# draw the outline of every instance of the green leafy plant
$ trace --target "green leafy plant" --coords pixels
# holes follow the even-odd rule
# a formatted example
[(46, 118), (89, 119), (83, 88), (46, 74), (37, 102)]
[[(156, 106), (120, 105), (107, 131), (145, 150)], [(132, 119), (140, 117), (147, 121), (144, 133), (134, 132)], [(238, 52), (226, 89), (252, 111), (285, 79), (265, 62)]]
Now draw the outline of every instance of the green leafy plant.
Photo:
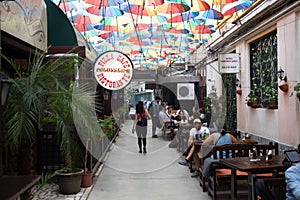
[[(63, 57), (52, 59), (47, 57), (43, 54), (36, 54), (26, 66), (19, 66), (10, 58), (3, 56), (10, 65), (14, 71), (16, 78), (12, 80), (13, 82), (5, 110), (5, 123), (6, 131), (5, 135), (7, 144), (11, 150), (17, 152), (20, 158), (24, 160), (20, 169), (24, 171), (20, 174), (30, 173), (30, 168), (25, 167), (25, 163), (30, 163), (30, 155), (26, 155), (32, 141), (34, 141), (40, 128), (43, 123), (55, 123), (57, 127), (61, 151), (64, 153), (67, 165), (71, 170), (83, 166), (83, 145), (77, 133), (81, 133), (84, 138), (90, 138), (94, 135), (100, 133), (96, 130), (99, 125), (92, 113), (96, 110), (98, 106), (93, 104), (94, 98), (87, 85), (76, 83), (74, 85), (73, 78), (76, 70), (74, 64), (80, 65), (80, 59), (77, 57)], [(85, 127), (80, 130), (78, 127)]]
[(300, 95), (300, 82), (298, 82), (294, 85), (293, 89), (293, 93), (292, 91), (290, 96), (293, 96), (294, 92), (295, 92), (297, 96)]
[(275, 87), (272, 87), (272, 85), (270, 86), (264, 86), (264, 93), (262, 101), (263, 103), (266, 102), (276, 101), (277, 103), (278, 97), (278, 91), (277, 87), (273, 88)]
[(100, 124), (100, 128), (101, 126), (102, 130), (107, 137), (109, 137), (113, 135), (116, 124), (115, 120), (113, 115), (106, 116), (106, 115), (102, 118), (104, 119), (98, 119), (98, 120)]
[(250, 90), (250, 92), (247, 97), (246, 100), (246, 102), (257, 102), (258, 100), (258, 98), (254, 91), (255, 90)]

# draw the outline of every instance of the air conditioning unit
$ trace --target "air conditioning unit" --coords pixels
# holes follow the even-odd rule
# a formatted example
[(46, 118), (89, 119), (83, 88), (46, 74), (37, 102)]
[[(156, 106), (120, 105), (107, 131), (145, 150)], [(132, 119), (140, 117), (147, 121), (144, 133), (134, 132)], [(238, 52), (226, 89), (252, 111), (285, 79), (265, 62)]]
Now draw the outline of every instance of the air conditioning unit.
[(177, 99), (180, 100), (194, 100), (195, 95), (194, 88), (194, 84), (192, 83), (177, 83)]

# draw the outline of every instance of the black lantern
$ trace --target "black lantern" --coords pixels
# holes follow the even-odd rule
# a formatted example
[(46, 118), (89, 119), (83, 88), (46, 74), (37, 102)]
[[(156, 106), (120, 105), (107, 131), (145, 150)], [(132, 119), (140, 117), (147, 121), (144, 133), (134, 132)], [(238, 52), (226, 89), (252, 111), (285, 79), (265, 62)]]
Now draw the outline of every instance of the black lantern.
[(287, 81), (287, 77), (285, 75), (285, 71), (284, 70), (280, 68), (278, 72), (277, 71), (278, 77), (281, 81), (282, 80)]
[(7, 98), (10, 90), (10, 88), (12, 84), (12, 82), (7, 75), (3, 72), (1, 72), (1, 106), (4, 106), (6, 103)]

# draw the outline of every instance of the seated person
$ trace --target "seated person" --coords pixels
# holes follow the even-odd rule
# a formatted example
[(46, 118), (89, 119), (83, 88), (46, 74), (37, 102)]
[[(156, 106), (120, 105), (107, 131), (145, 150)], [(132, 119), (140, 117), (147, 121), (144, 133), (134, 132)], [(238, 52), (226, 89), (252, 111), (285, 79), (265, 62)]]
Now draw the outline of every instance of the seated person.
[(187, 156), (186, 156), (185, 160), (177, 162), (180, 164), (184, 165), (188, 165), (188, 161), (189, 163), (192, 158), (195, 163), (195, 171), (192, 175), (192, 177), (196, 177), (199, 176), (200, 160), (198, 155), (200, 147), (199, 145), (195, 145), (195, 141), (200, 139), (205, 132), (207, 135), (207, 137), (210, 133), (208, 128), (203, 126), (200, 119), (195, 119), (193, 122), (195, 127), (190, 130), (190, 134), (188, 142), (188, 146), (189, 151)]
[(220, 161), (212, 158), (213, 157), (208, 157), (210, 153), (214, 146), (229, 144), (235, 143), (238, 141), (237, 140), (234, 136), (229, 133), (225, 133), (227, 132), (223, 129), (221, 131), (211, 134), (203, 143), (199, 154), (200, 158), (206, 159), (204, 160), (203, 171), (203, 176), (208, 178), (211, 174), (211, 169), (210, 165), (213, 163), (216, 163)]
[(285, 174), (286, 184), (286, 199), (289, 200), (299, 200), (300, 198), (300, 163), (299, 163), (294, 166), (292, 166), (286, 170)]
[(175, 120), (179, 122), (179, 124), (188, 124), (188, 117), (185, 115), (183, 110), (179, 110), (178, 109), (177, 114), (175, 118)]
[[(172, 120), (170, 116), (167, 113), (168, 105), (164, 103), (163, 102), (163, 106), (162, 106), (160, 111), (159, 112), (159, 118), (162, 124), (170, 123), (170, 126), (172, 125), (171, 122), (173, 122), (175, 126), (177, 124), (179, 123), (175, 120)], [(171, 128), (171, 127), (167, 127), (170, 128)]]

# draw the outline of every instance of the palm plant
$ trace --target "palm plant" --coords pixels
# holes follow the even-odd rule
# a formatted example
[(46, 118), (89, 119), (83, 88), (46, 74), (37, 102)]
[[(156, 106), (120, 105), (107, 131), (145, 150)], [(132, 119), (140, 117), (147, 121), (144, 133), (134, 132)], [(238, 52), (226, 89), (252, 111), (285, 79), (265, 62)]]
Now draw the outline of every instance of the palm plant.
[[(24, 155), (24, 149), (30, 149), (32, 141), (36, 138), (39, 128), (43, 122), (51, 120), (57, 122), (60, 139), (61, 149), (70, 160), (68, 163), (69, 167), (73, 168), (80, 165), (78, 160), (74, 159), (80, 157), (80, 140), (77, 134), (78, 130), (73, 116), (77, 116), (76, 123), (85, 127), (80, 130), (84, 137), (90, 137), (94, 132), (101, 133), (101, 131), (97, 131), (98, 123), (90, 119), (97, 119), (91, 115), (96, 107), (92, 103), (93, 97), (86, 86), (82, 85), (74, 87), (72, 79), (75, 71), (74, 64), (78, 64), (78, 59), (64, 57), (56, 59), (46, 59), (45, 55), (36, 54), (26, 67), (17, 65), (13, 60), (3, 56), (15, 71), (16, 77), (13, 82), (8, 101), (5, 110), (5, 118), (7, 132), (6, 136), (6, 140), (11, 149), (19, 153), (21, 161), (20, 164), (24, 170), (24, 164), (28, 162), (28, 155)], [(21, 172), (23, 174), (29, 173), (29, 170)]]

